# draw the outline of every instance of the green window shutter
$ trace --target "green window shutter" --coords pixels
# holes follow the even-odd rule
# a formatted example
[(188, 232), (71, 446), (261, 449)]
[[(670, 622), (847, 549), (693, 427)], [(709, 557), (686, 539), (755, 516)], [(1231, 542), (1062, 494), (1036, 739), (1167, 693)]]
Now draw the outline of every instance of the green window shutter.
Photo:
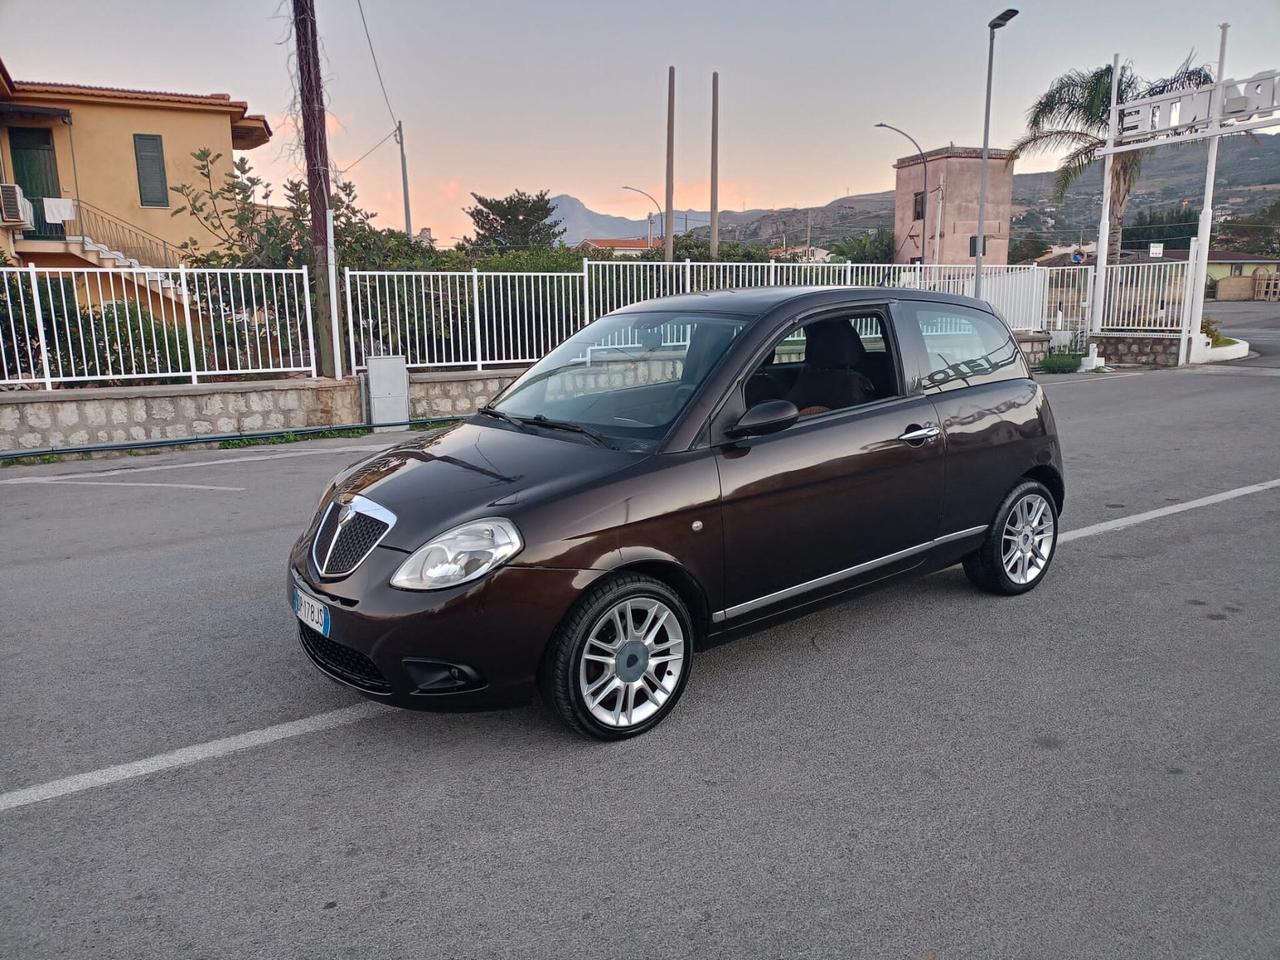
[(134, 134), (135, 156), (141, 205), (146, 206), (167, 207), (169, 204), (167, 182), (164, 165), (162, 139), (160, 135)]

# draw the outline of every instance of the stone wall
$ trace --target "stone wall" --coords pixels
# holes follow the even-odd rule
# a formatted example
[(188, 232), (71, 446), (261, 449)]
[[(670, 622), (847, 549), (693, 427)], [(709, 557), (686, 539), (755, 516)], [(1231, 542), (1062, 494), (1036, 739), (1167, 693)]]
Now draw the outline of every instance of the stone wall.
[(1016, 331), (1015, 336), (1030, 366), (1035, 367), (1044, 361), (1049, 352), (1051, 339), (1048, 333), (1037, 331)]
[(0, 393), (0, 451), (33, 450), (166, 439), (196, 439), (210, 435), (250, 433), (291, 428), (363, 423), (358, 386), (353, 379), (338, 383), (320, 378), (188, 385), (64, 389)]
[(443, 372), (410, 372), (409, 397), (410, 417), (414, 419), (427, 419), (468, 415), (487, 403), (501, 390), (522, 373), (523, 369), (496, 369), (483, 371)]
[(1089, 337), (1090, 344), (1097, 343), (1099, 356), (1109, 365), (1177, 366), (1180, 344), (1179, 337), (1160, 337), (1106, 334), (1094, 334)]

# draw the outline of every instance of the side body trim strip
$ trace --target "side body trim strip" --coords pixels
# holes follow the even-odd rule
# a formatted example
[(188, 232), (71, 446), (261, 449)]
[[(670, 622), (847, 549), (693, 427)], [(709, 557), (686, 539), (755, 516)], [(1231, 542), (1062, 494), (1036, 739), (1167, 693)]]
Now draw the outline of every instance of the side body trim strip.
[(951, 533), (921, 544), (798, 584), (712, 614), (712, 623), (719, 623), (775, 603), (813, 591), (920, 554), (942, 545), (982, 534), (989, 530), (989, 525), (982, 525)]

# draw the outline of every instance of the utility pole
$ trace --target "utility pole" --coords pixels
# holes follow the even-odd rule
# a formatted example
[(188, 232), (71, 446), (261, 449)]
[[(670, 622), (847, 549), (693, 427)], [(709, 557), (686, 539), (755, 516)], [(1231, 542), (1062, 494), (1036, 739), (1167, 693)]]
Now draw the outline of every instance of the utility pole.
[(396, 139), (399, 145), (402, 177), (402, 186), (404, 210), (405, 233), (412, 237), (409, 188), (403, 130), (401, 121), (397, 120), (396, 125)]
[(326, 114), (322, 78), (320, 70), (314, 0), (292, 0), (293, 21), (298, 67), (299, 102), (302, 124), (309, 199), (312, 254), (311, 280), (315, 288), (315, 348), (319, 351), (318, 371), (324, 376), (333, 377), (335, 373), (332, 339), (336, 318), (330, 312), (328, 268), (327, 219), (330, 195), (329, 162), (325, 124)]
[(718, 72), (713, 72), (712, 77), (711, 151), (710, 204), (710, 240), (709, 251), (711, 259), (716, 259), (718, 254), (719, 232), (718, 183), (718, 135), (719, 105)]
[(806, 240), (806, 252), (805, 257), (807, 261), (812, 261), (812, 210), (808, 210), (807, 215)]
[(675, 66), (669, 66), (666, 154), (666, 181), (664, 227), (664, 260), (671, 263), (674, 258), (674, 215), (673, 211), (674, 193), (674, 160)]

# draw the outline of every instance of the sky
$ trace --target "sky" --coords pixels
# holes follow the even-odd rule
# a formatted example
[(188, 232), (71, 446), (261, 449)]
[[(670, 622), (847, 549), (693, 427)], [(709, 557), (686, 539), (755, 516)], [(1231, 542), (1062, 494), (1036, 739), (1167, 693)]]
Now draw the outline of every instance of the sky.
[[(892, 162), (913, 150), (899, 134), (873, 127), (878, 120), (902, 127), (928, 149), (946, 144), (981, 145), (988, 20), (1004, 8), (1003, 0), (918, 0), (914, 2), (743, 0), (465, 0), (364, 0), (365, 14), (393, 113), (404, 123), (414, 230), (427, 225), (444, 245), (468, 229), (469, 194), (504, 195), (515, 189), (573, 194), (598, 211), (642, 219), (653, 206), (644, 197), (620, 190), (627, 183), (663, 197), (667, 66), (677, 69), (675, 206), (704, 209), (709, 205), (710, 76), (719, 70), (721, 97), (721, 208), (814, 206), (844, 195), (892, 188)], [(60, 81), (200, 93), (226, 92), (268, 117), (275, 131), (273, 142), (248, 154), (257, 172), (275, 184), (302, 176), (289, 108), (293, 93), (288, 3), (280, 0), (128, 0), (127, 7), (94, 0), (0, 0), (0, 54), (14, 79)], [(1191, 52), (1203, 63), (1216, 62), (1220, 21), (1232, 23), (1226, 74), (1236, 77), (1279, 66), (1280, 4), (1277, 0), (1168, 0), (1156, 5), (1120, 0), (1075, 0), (1070, 4), (1023, 1), (1019, 16), (996, 35), (991, 144), (1004, 147), (1023, 131), (1026, 109), (1054, 77), (1071, 68), (1103, 65), (1117, 52), (1148, 77), (1169, 72)], [(392, 129), (355, 0), (316, 0), (330, 118), (330, 151), (380, 225), (404, 227), (399, 158), (393, 140), (354, 163)], [(1020, 162), (1018, 171), (1051, 169), (1053, 156)]]

